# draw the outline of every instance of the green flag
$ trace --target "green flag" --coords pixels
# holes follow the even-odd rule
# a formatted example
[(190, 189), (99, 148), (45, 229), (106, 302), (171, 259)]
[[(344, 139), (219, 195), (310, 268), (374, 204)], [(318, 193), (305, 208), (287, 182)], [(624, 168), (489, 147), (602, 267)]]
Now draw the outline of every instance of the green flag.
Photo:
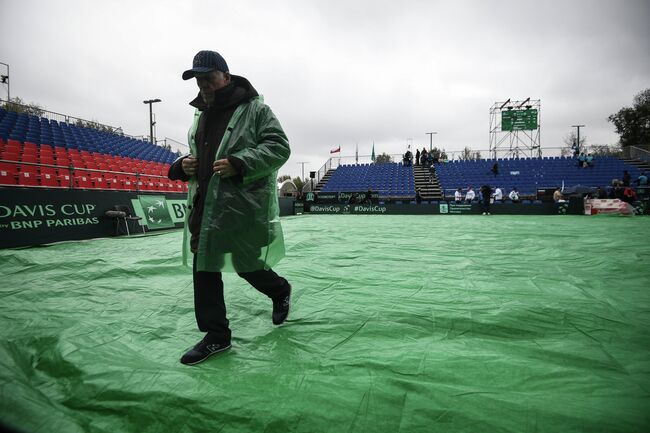
[(373, 143), (371, 159), (374, 163), (375, 160), (375, 149), (374, 140)]
[(161, 195), (139, 195), (138, 197), (144, 213), (148, 229), (168, 228), (175, 227), (168, 210), (165, 197)]

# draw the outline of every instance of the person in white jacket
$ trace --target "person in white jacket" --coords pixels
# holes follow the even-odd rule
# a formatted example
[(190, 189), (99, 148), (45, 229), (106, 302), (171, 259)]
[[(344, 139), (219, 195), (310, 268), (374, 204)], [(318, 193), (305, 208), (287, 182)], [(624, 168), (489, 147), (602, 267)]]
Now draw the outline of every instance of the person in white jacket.
[(469, 187), (468, 187), (465, 199), (467, 203), (471, 203), (475, 198), (475, 193), (471, 186)]
[(462, 195), (461, 188), (457, 188), (456, 192), (455, 193), (455, 201), (458, 205), (459, 204), (462, 202)]
[(493, 196), (495, 201), (502, 201), (503, 199), (503, 194), (502, 190), (498, 187), (496, 187)]
[(518, 190), (517, 188), (513, 188), (513, 189), (509, 194), (509, 199), (514, 203), (518, 203), (520, 199)]

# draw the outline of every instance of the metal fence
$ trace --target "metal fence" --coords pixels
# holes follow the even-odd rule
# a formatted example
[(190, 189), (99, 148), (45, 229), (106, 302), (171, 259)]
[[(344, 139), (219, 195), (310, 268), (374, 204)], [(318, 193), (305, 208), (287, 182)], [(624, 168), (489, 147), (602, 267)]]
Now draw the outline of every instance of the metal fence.
[(623, 152), (625, 157), (629, 158), (636, 159), (650, 163), (650, 149), (645, 149), (640, 147), (634, 146), (629, 146), (624, 148)]
[(0, 98), (0, 106), (8, 111), (13, 111), (44, 118), (55, 121), (84, 127), (88, 127), (113, 133), (122, 136), (133, 138), (140, 138), (123, 133), (122, 128), (103, 124), (93, 120), (87, 120), (64, 114), (46, 110), (42, 108), (18, 103), (11, 101), (4, 100)]
[[(339, 166), (344, 165), (364, 164), (373, 163), (372, 156), (370, 155), (361, 155), (357, 156), (342, 156), (330, 157), (325, 163), (317, 172), (315, 182), (318, 183), (325, 175), (329, 170), (338, 168)], [(543, 149), (543, 156), (561, 156), (562, 154), (563, 147), (550, 147)], [(463, 151), (445, 151), (448, 161), (461, 160), (463, 159), (465, 152)], [(403, 154), (389, 154), (391, 162), (397, 163), (402, 162)], [(481, 149), (479, 150), (474, 150), (471, 152), (479, 152), (483, 156), (489, 156), (489, 151), (485, 149)], [(480, 158), (484, 160), (489, 160), (491, 158)]]

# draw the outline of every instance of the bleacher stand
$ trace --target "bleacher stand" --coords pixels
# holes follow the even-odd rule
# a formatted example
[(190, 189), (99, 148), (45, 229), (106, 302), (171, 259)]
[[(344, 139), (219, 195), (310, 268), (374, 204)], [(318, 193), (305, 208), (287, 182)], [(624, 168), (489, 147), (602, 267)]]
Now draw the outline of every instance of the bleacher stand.
[[(469, 185), (475, 189), (485, 184), (507, 191), (517, 188), (522, 196), (531, 197), (535, 196), (538, 188), (544, 188), (581, 185), (591, 187), (605, 187), (610, 186), (613, 179), (620, 179), (624, 170), (628, 170), (633, 177), (638, 175), (641, 170), (634, 166), (614, 157), (600, 157), (594, 158), (594, 166), (590, 168), (578, 168), (574, 158), (558, 157), (544, 157), (542, 158), (503, 159), (496, 160), (491, 159), (481, 160), (455, 161), (438, 165), (437, 174), (442, 188), (446, 191), (454, 191), (460, 187), (464, 192)], [(490, 171), (496, 161), (499, 165), (499, 174), (496, 176)]]
[(413, 171), (412, 166), (405, 166), (401, 163), (382, 163), (374, 164), (342, 165), (338, 167), (323, 188), (321, 192), (360, 192), (365, 191), (369, 188), (378, 192), (380, 198), (407, 198), (412, 199), (415, 195), (415, 189)]
[(0, 184), (5, 185), (36, 187), (133, 190), (139, 189), (170, 192), (182, 192), (187, 190), (186, 184), (168, 181), (166, 177), (169, 165), (177, 157), (173, 152), (145, 141), (108, 132), (78, 126), (41, 117), (0, 109)]

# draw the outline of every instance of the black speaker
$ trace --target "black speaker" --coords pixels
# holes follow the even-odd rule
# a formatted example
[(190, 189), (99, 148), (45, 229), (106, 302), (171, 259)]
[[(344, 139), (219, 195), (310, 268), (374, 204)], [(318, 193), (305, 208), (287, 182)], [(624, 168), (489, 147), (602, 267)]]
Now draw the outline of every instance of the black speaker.
[(310, 178), (313, 179), (316, 177), (316, 172), (314, 171), (310, 171)]

